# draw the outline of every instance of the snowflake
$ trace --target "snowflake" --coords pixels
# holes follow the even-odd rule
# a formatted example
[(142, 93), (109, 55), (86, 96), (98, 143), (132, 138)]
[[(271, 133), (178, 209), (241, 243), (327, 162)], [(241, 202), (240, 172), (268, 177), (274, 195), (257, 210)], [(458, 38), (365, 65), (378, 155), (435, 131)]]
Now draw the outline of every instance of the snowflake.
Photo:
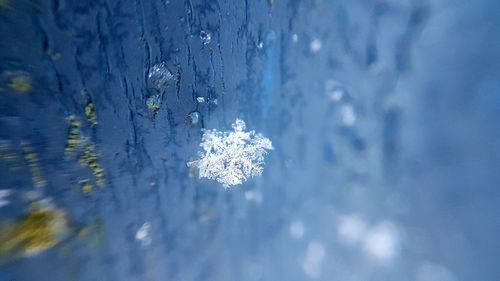
[(190, 167), (195, 167), (199, 169), (199, 177), (204, 178), (213, 179), (221, 183), (227, 188), (233, 185), (237, 185), (248, 179), (249, 177), (258, 176), (263, 172), (264, 156), (268, 151), (273, 149), (272, 143), (269, 139), (254, 131), (245, 131), (246, 127), (244, 120), (237, 119), (232, 125), (233, 131), (226, 132), (222, 132), (215, 130), (204, 130), (200, 146), (204, 151), (199, 153), (200, 159), (186, 163)]

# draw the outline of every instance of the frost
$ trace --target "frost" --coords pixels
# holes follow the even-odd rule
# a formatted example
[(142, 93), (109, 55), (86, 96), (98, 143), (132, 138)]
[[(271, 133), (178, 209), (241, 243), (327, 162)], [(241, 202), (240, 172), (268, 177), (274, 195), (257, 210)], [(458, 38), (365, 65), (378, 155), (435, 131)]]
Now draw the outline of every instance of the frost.
[(213, 130), (204, 130), (202, 141), (200, 145), (204, 150), (199, 153), (200, 159), (186, 163), (190, 167), (195, 167), (199, 169), (199, 177), (204, 178), (213, 179), (221, 183), (227, 188), (233, 185), (237, 185), (248, 179), (249, 177), (258, 176), (263, 172), (264, 160), (264, 156), (268, 151), (273, 149), (272, 143), (269, 139), (254, 131), (245, 131), (246, 127), (244, 120), (237, 119), (232, 125), (233, 131), (228, 132)]

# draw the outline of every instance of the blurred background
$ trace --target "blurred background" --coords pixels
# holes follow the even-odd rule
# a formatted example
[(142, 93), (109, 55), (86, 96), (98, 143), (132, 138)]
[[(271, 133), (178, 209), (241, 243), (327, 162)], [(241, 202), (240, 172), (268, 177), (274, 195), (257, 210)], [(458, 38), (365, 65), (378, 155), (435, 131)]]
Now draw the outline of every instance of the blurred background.
[[(500, 1), (490, 0), (238, 0), (50, 0), (0, 0), (0, 239), (0, 281), (49, 280), (139, 280), (143, 281), (246, 280), (410, 280), (421, 281), (500, 280), (500, 189)], [(267, 156), (263, 174), (228, 190), (217, 182), (198, 178), (198, 172), (185, 164), (197, 158), (203, 129), (229, 130), (237, 117), (272, 141), (274, 148)]]

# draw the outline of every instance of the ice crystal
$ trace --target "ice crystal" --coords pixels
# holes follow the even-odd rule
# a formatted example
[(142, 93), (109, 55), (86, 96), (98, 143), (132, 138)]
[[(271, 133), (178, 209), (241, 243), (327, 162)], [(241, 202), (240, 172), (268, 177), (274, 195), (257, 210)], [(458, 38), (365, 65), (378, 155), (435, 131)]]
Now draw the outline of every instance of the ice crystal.
[(188, 167), (195, 167), (199, 169), (199, 177), (204, 178), (213, 179), (221, 183), (227, 188), (230, 186), (239, 184), (251, 177), (260, 175), (263, 171), (264, 161), (264, 155), (267, 154), (267, 150), (273, 150), (272, 142), (261, 134), (254, 131), (245, 131), (246, 127), (244, 120), (237, 119), (232, 125), (233, 131), (228, 132), (213, 130), (204, 130), (200, 146), (204, 149), (199, 153), (200, 159), (194, 161), (188, 162)]
[(165, 62), (162, 62), (155, 65), (149, 69), (148, 76), (148, 82), (150, 87), (155, 89), (158, 91), (162, 90), (162, 89), (168, 82), (174, 78), (172, 73), (169, 70)]

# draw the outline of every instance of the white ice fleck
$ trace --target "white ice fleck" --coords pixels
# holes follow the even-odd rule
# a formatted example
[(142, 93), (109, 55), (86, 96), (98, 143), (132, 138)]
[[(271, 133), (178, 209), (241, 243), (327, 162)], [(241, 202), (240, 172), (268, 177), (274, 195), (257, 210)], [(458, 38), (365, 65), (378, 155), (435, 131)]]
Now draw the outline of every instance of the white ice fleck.
[(227, 188), (233, 185), (238, 185), (249, 178), (255, 176), (259, 176), (263, 171), (264, 161), (264, 157), (268, 150), (273, 150), (272, 142), (269, 139), (254, 131), (245, 131), (246, 125), (243, 120), (237, 119), (232, 126), (234, 131), (203, 130), (202, 142), (200, 144), (203, 150), (199, 152), (200, 159), (186, 163), (190, 167), (197, 167), (199, 170), (199, 177), (204, 178), (213, 179), (221, 183)]
[(292, 36), (292, 41), (293, 43), (297, 43), (298, 41), (298, 36), (295, 32)]
[(196, 99), (198, 103), (204, 103), (205, 102), (205, 98), (200, 96), (201, 97), (197, 97)]
[(354, 109), (351, 105), (347, 104), (345, 104), (340, 108), (340, 112), (342, 123), (346, 126), (353, 126), (356, 121), (356, 116), (354, 110)]
[(310, 42), (310, 48), (311, 52), (316, 53), (321, 50), (322, 46), (322, 42), (319, 39), (315, 38)]
[(150, 245), (152, 241), (150, 236), (150, 232), (151, 226), (149, 222), (145, 222), (138, 230), (136, 233), (135, 237), (136, 239), (137, 240), (141, 242), (142, 246), (146, 246)]

